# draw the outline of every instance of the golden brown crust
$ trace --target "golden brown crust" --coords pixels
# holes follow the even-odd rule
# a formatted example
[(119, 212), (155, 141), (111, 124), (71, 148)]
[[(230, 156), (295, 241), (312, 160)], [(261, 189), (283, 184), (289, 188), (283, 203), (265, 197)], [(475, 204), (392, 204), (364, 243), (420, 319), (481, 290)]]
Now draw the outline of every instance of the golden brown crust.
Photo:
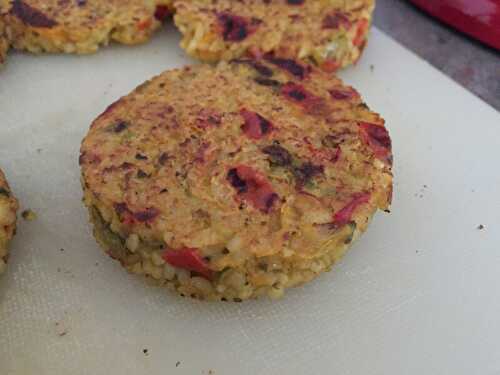
[[(112, 105), (95, 120), (82, 144), (80, 160), (86, 204), (100, 216), (111, 232), (137, 246), (138, 240), (150, 252), (195, 249), (214, 275), (213, 287), (220, 286), (228, 269), (244, 274), (252, 290), (231, 295), (240, 298), (254, 297), (259, 286), (274, 287), (262, 281), (269, 273), (258, 268), (261, 263), (282, 264), (270, 273), (282, 271), (292, 281), (294, 272), (310, 272), (311, 262), (326, 256), (323, 272), (344, 252), (350, 239), (363, 231), (375, 210), (388, 208), (392, 183), (390, 141), (382, 119), (363, 104), (357, 92), (337, 79), (309, 66), (290, 60), (267, 58), (259, 61), (243, 60), (211, 66), (195, 66), (166, 72), (140, 86), (133, 92)], [(113, 256), (124, 261), (130, 254), (120, 251)], [(219, 290), (218, 298), (228, 296)], [(305, 281), (308, 277), (302, 276), (295, 279)]]
[(95, 52), (101, 45), (105, 45), (112, 41), (128, 44), (135, 44), (145, 42), (160, 25), (160, 21), (166, 14), (161, 8), (170, 6), (171, 0), (42, 0), (3, 0), (2, 6), (13, 47), (35, 53), (46, 52), (87, 53)]
[(250, 54), (273, 53), (278, 56), (295, 59), (299, 58), (311, 61), (329, 72), (351, 64), (358, 59), (365, 45), (374, 6), (374, 0), (339, 1), (335, 0), (273, 1), (251, 0), (234, 1), (230, 0), (177, 0), (173, 3), (176, 10), (174, 21), (183, 35), (181, 45), (191, 56), (207, 61), (228, 60)]
[(5, 270), (8, 257), (8, 244), (15, 233), (16, 227), (16, 215), (18, 207), (18, 204), (11, 191), (3, 172), (0, 169), (0, 274), (2, 274)]
[(5, 61), (7, 52), (9, 47), (9, 43), (7, 37), (4, 19), (3, 20), (3, 16), (0, 12), (0, 67)]

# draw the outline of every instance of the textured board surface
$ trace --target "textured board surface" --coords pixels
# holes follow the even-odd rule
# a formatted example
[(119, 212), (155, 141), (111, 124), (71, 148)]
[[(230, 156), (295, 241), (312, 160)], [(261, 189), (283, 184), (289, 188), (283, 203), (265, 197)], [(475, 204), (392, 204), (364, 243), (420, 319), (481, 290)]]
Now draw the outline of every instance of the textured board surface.
[(393, 139), (395, 162), (395, 197), (391, 215), (378, 214), (369, 230), (334, 270), (306, 286), (291, 291), (280, 301), (262, 300), (238, 304), (203, 303), (177, 297), (125, 273), (120, 266), (105, 256), (92, 238), (81, 196), (77, 158), (80, 142), (90, 123), (107, 105), (159, 71), (189, 62), (177, 46), (179, 35), (172, 31), (157, 35), (152, 43), (135, 48), (114, 47), (88, 57), (12, 55), (0, 75), (0, 161), (23, 208), (32, 208), (39, 216), (32, 222), (20, 220), (7, 275), (0, 281), (0, 375), (41, 374), (296, 374), (500, 374), (500, 289), (500, 232), (498, 228), (500, 208), (498, 162), (500, 155), (500, 114), (376, 30), (358, 67), (342, 72), (341, 77), (360, 90), (369, 105), (384, 116)]

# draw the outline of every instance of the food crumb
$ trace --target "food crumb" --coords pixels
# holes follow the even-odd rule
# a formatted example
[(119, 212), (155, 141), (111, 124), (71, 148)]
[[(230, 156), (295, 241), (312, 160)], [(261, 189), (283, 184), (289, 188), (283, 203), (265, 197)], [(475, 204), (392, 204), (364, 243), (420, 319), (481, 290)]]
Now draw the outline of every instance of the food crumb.
[(373, 72), (374, 70), (374, 66), (372, 63), (370, 66), (370, 71)]
[(35, 220), (37, 216), (35, 212), (30, 209), (25, 209), (27, 210), (22, 211), (21, 215), (24, 220), (31, 221)]
[(479, 230), (481, 230), (485, 228), (483, 224), (481, 224), (476, 228)]
[(145, 348), (144, 347), (143, 352), (147, 357), (149, 354), (149, 352), (147, 348)]
[(60, 337), (62, 337), (68, 334), (68, 330), (65, 328), (63, 326), (60, 322), (55, 322), (56, 332), (56, 334)]
[(64, 248), (60, 248), (60, 252), (64, 252), (66, 250)]
[(176, 369), (180, 364), (182, 362), (178, 361), (177, 361), (175, 365)]

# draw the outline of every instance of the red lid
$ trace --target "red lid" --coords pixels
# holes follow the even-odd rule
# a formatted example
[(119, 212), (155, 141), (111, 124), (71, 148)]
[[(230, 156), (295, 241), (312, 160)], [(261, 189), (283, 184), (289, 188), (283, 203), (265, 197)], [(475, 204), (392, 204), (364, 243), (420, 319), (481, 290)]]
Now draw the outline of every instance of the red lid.
[(500, 51), (500, 0), (410, 0), (416, 5), (433, 16), (467, 34)]

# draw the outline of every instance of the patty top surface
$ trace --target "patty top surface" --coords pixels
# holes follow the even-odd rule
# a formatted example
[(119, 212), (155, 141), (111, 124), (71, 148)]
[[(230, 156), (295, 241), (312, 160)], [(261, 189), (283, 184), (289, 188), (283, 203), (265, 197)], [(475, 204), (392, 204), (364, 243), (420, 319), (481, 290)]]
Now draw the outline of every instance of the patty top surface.
[(274, 254), (288, 248), (305, 257), (312, 256), (338, 228), (371, 215), (377, 207), (385, 210), (389, 206), (392, 189), (391, 142), (382, 119), (363, 104), (358, 93), (332, 76), (294, 61), (270, 58), (266, 60), (239, 60), (228, 63), (222, 62), (217, 67), (200, 65), (165, 72), (144, 84), (106, 109), (93, 123), (81, 146), (80, 162), (86, 203), (98, 209), (113, 230), (124, 236), (134, 233), (147, 241), (159, 241), (174, 249), (183, 247), (207, 249), (227, 242), (237, 234), (247, 251), (258, 256)]
[[(354, 45), (364, 42), (364, 36), (374, 4), (374, 0), (355, 0), (351, 1), (339, 0), (243, 0), (239, 1), (225, 0), (176, 0), (174, 4), (176, 11), (175, 20), (183, 33), (193, 28), (192, 43), (200, 44), (206, 43), (204, 48), (209, 50), (213, 48), (214, 37), (229, 48), (235, 45), (242, 45), (253, 53), (274, 51), (278, 56), (293, 58), (304, 58), (313, 47), (329, 45), (334, 34), (345, 35), (345, 31), (354, 27), (359, 29), (359, 37), (354, 33)], [(213, 38), (205, 37), (209, 32)], [(336, 40), (336, 45), (342, 41)], [(184, 46), (189, 50), (191, 46)], [(332, 45), (330, 49), (336, 48)]]
[(2, 171), (0, 169), (0, 260), (7, 255), (6, 247), (8, 242), (14, 234), (15, 230), (16, 214), (18, 206), (17, 200), (13, 196), (5, 177)]
[(73, 33), (82, 29), (91, 30), (111, 23), (116, 26), (133, 23), (145, 29), (149, 28), (153, 21), (151, 17), (155, 12), (157, 5), (169, 5), (171, 0), (0, 0), (2, 11), (28, 27), (42, 29), (66, 30)]

